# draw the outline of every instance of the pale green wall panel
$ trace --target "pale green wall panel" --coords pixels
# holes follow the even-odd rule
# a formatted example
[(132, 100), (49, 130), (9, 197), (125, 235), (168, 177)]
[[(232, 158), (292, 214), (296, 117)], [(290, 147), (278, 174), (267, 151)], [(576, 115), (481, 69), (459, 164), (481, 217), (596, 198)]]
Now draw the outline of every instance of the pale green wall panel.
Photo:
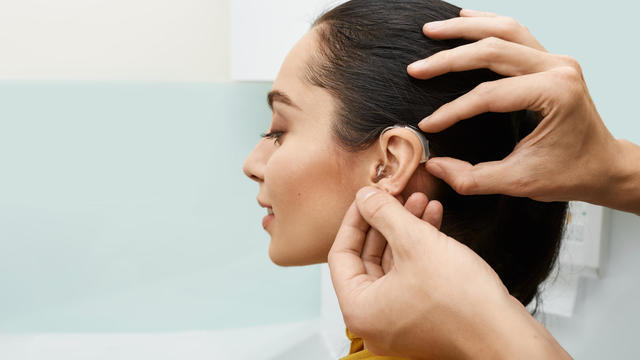
[(270, 122), (271, 115), (265, 99), (271, 83), (216, 84), (70, 83), (0, 82), (0, 312), (0, 332), (170, 331), (227, 328), (307, 319), (319, 315), (319, 267), (281, 268), (271, 263), (268, 257), (269, 235), (261, 228), (261, 219), (266, 213), (256, 202), (258, 185), (244, 176), (241, 169), (244, 160)]
[(640, 48), (637, 44), (640, 34), (637, 17), (640, 12), (640, 3), (631, 1), (607, 1), (545, 0), (533, 2), (498, 0), (490, 0), (480, 1), (463, 0), (450, 2), (456, 5), (482, 11), (489, 11), (514, 18), (527, 27), (543, 46), (551, 53), (569, 55), (580, 61), (589, 90), (601, 116), (616, 138), (627, 139), (640, 144), (640, 116), (637, 109), (640, 79)]

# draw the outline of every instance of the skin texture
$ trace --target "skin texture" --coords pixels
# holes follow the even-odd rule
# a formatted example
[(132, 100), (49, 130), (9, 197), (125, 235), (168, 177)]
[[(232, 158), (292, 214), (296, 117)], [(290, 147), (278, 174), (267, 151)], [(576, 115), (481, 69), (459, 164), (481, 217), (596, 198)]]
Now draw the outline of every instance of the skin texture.
[[(417, 190), (429, 194), (435, 180), (419, 162), (422, 151), (421, 143), (412, 132), (406, 129), (393, 129), (388, 131), (375, 143), (367, 149), (358, 153), (345, 151), (336, 142), (331, 130), (336, 102), (327, 90), (305, 83), (303, 77), (310, 54), (314, 53), (317, 46), (317, 36), (313, 28), (293, 47), (285, 59), (272, 88), (288, 95), (291, 104), (277, 96), (273, 96), (273, 115), (269, 131), (285, 131), (279, 139), (262, 139), (247, 158), (243, 166), (244, 173), (259, 184), (258, 201), (272, 208), (275, 216), (266, 229), (271, 237), (269, 255), (273, 262), (282, 266), (315, 264), (327, 261), (327, 255), (336, 235), (344, 214), (353, 200), (358, 189), (367, 185), (372, 185), (406, 199)], [(374, 182), (380, 164), (384, 165), (387, 176), (378, 182)]]

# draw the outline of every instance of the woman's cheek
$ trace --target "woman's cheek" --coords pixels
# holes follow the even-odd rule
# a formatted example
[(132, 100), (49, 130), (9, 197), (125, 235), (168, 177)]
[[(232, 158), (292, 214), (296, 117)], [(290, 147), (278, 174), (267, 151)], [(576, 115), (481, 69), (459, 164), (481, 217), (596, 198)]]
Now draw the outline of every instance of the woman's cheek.
[(267, 197), (274, 207), (286, 211), (291, 208), (297, 206), (298, 200), (301, 194), (300, 188), (304, 187), (305, 177), (304, 171), (301, 171), (299, 167), (300, 158), (295, 154), (288, 153), (284, 151), (276, 151), (270, 160), (266, 171), (265, 182), (267, 193)]

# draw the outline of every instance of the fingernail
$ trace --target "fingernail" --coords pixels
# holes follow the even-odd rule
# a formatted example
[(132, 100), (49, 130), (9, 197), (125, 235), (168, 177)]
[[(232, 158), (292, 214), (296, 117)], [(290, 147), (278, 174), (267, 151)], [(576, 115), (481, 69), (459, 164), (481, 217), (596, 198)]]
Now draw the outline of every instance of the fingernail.
[(410, 71), (414, 71), (420, 69), (425, 69), (427, 66), (427, 62), (423, 59), (419, 60), (418, 60), (408, 65), (408, 70)]
[(371, 196), (380, 191), (376, 188), (371, 186), (366, 186), (359, 190), (356, 196), (359, 200), (361, 202), (363, 202)]
[(425, 126), (432, 121), (432, 115), (430, 115), (420, 121), (418, 124), (418, 127), (421, 128)]
[(423, 29), (428, 30), (434, 30), (443, 27), (444, 23), (444, 21), (435, 21), (433, 22), (429, 22), (424, 25)]
[(462, 11), (463, 12), (468, 15), (472, 15), (480, 13), (479, 11), (466, 8), (462, 8), (460, 12), (462, 15)]

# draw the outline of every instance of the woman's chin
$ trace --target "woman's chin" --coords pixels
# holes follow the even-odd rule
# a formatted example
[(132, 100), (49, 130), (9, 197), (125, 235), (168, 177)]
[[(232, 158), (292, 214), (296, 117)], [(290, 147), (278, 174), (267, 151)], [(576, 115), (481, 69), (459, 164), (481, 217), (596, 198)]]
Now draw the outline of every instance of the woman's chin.
[(272, 255), (272, 252), (269, 252), (269, 256), (272, 262), (277, 265), (280, 266), (291, 266), (291, 264), (286, 261), (286, 259), (281, 257)]
[(288, 256), (277, 249), (273, 246), (273, 240), (270, 244), (269, 249), (269, 256), (272, 262), (277, 265), (282, 266), (291, 266), (293, 265), (291, 261), (290, 256)]
[(324, 261), (314, 261), (308, 258), (298, 256), (294, 256), (295, 254), (288, 253), (285, 251), (279, 251), (271, 242), (269, 249), (269, 256), (272, 262), (277, 265), (285, 267), (292, 266), (302, 266), (316, 264)]

